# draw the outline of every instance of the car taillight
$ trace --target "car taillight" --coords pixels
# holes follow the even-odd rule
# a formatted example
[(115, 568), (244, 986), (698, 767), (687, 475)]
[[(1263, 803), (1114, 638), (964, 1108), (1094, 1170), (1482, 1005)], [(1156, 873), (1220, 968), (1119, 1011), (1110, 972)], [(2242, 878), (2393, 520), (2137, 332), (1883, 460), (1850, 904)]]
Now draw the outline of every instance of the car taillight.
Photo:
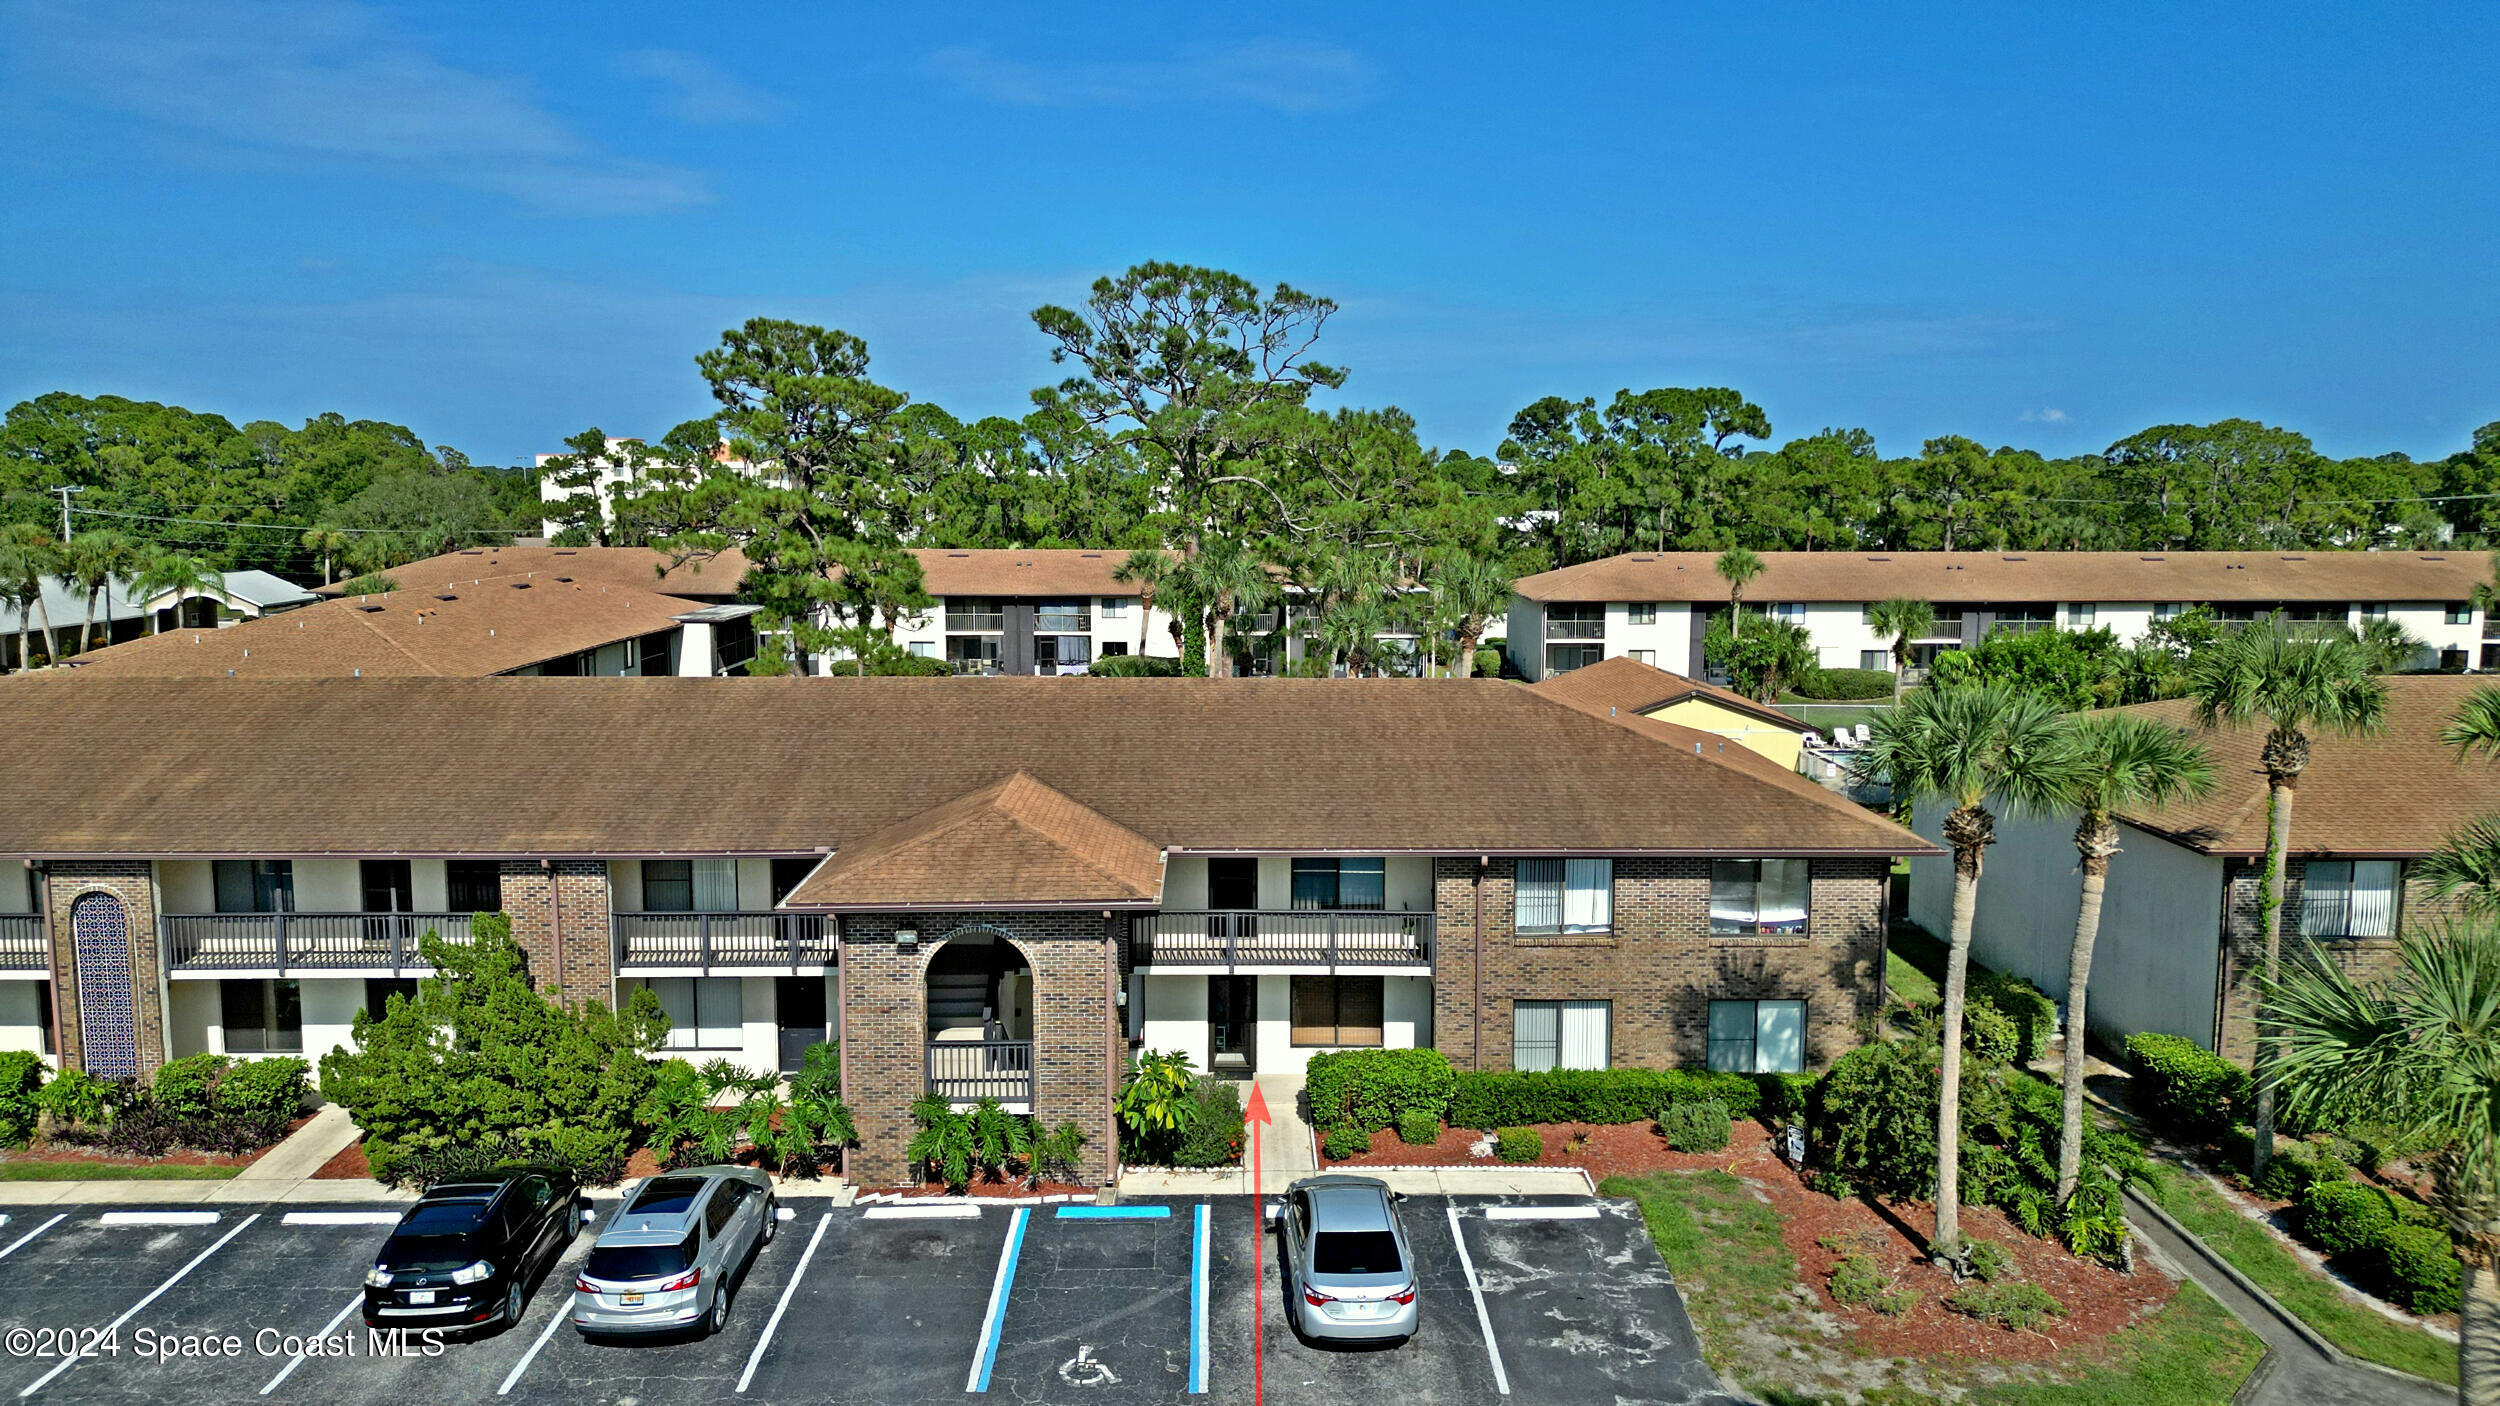
[(1407, 1305), (1414, 1302), (1416, 1295), (1416, 1289), (1411, 1285), (1389, 1296), (1391, 1301), (1400, 1305)]
[(1316, 1290), (1306, 1287), (1305, 1294), (1306, 1303), (1312, 1306), (1320, 1307), (1336, 1301), (1333, 1296), (1327, 1295)]
[(577, 1277), (577, 1291), (595, 1294), (601, 1292), (600, 1288), (585, 1277)]
[(699, 1285), (702, 1271), (698, 1268), (658, 1286), (656, 1291), (663, 1292), (692, 1289)]

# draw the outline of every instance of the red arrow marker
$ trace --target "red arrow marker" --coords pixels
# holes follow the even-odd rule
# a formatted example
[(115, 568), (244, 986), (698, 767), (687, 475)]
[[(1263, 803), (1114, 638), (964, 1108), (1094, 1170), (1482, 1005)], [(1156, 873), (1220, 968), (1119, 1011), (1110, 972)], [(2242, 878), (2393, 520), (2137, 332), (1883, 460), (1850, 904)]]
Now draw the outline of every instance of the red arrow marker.
[(1263, 1311), (1264, 1307), (1263, 1246), (1265, 1228), (1261, 1148), (1261, 1127), (1271, 1121), (1271, 1116), (1261, 1092), (1254, 1081), (1245, 1110), (1245, 1129), (1248, 1140), (1252, 1172), (1254, 1287), (1254, 1406), (1263, 1403)]

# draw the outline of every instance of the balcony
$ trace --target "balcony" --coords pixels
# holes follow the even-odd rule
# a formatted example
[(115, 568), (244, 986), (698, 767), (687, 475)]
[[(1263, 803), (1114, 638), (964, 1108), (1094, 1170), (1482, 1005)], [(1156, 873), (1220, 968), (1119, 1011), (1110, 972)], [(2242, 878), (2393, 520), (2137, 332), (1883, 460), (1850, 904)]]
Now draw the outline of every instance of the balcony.
[(835, 965), (835, 933), (825, 915), (763, 912), (631, 912), (612, 915), (615, 968), (622, 974), (653, 967), (708, 972), (717, 969), (754, 972), (770, 969), (798, 975), (800, 967), (822, 969)]
[(952, 1102), (976, 1102), (987, 1097), (1005, 1104), (1022, 1103), (1029, 1107), (1034, 1095), (1033, 1041), (969, 1039), (928, 1041), (926, 1045), (927, 1090)]
[(1423, 973), (1431, 968), (1435, 917), (1433, 913), (1356, 909), (1323, 910), (1274, 910), (1163, 911), (1139, 916), (1132, 933), (1133, 959), (1136, 968), (1305, 969), (1315, 971), (1347, 967), (1412, 969)]
[(949, 633), (999, 633), (1005, 629), (1005, 617), (1002, 611), (958, 610), (949, 608), (944, 614), (944, 628)]
[(239, 914), (168, 914), (162, 919), (170, 972), (176, 975), (250, 971), (281, 975), (326, 973), (397, 976), (406, 970), (429, 970), (420, 954), (419, 938), (430, 930), (453, 942), (469, 942), (472, 913), (317, 913), (279, 912)]
[(40, 914), (0, 914), (0, 970), (26, 970), (49, 971), (49, 948)]

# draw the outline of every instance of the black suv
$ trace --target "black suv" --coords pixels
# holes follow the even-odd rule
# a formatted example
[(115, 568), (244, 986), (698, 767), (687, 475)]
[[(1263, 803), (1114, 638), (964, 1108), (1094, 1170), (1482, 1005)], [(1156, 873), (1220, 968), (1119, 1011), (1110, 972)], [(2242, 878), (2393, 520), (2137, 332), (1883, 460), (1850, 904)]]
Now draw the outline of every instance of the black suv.
[(578, 1189), (566, 1174), (550, 1168), (522, 1168), (437, 1184), (409, 1209), (380, 1248), (365, 1280), (364, 1322), (373, 1327), (465, 1328), (495, 1320), (512, 1327), (522, 1319), (530, 1286), (540, 1266), (562, 1252), (584, 1224)]

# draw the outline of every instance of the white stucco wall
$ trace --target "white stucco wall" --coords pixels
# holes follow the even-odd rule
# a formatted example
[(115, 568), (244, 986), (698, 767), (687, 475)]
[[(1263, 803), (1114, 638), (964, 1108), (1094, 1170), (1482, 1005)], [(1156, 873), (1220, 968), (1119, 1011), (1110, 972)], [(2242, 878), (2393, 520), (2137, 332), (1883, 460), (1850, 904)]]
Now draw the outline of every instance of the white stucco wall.
[(26, 1051), (42, 1053), (48, 1036), (41, 1015), (40, 997), (47, 983), (41, 980), (0, 980), (0, 1051)]
[(167, 1028), (171, 1055), (176, 1058), (222, 1049), (221, 1008), (218, 983), (214, 981), (186, 980), (168, 983)]
[(180, 914), (202, 914), (215, 912), (213, 868), (209, 861), (156, 861), (155, 869), (163, 911)]
[(1209, 1026), (1208, 978), (1201, 976), (1148, 976), (1139, 978), (1142, 988), (1138, 994), (1142, 1015), (1140, 1030), (1145, 1051), (1162, 1052), (1178, 1051), (1186, 1055), (1195, 1069), (1205, 1071), (1211, 1066), (1211, 1034)]
[[(2120, 852), (2112, 861), (2095, 948), (2087, 1024), (2112, 1045), (2143, 1030), (2174, 1034), (2212, 1046), (2224, 863), (2122, 824)], [(2069, 815), (1997, 821), (1998, 839), (1984, 861), (1973, 930), (1972, 959), (1983, 966), (2025, 977), (2061, 1003), (2066, 999), (2068, 962), (2082, 883), (2072, 838), (2076, 817)], [(1949, 855), (1913, 859), (1910, 917), (1939, 938), (1949, 931), (1953, 872)], [(1913, 828), (1927, 839), (1939, 839), (1941, 806), (1919, 806)]]

